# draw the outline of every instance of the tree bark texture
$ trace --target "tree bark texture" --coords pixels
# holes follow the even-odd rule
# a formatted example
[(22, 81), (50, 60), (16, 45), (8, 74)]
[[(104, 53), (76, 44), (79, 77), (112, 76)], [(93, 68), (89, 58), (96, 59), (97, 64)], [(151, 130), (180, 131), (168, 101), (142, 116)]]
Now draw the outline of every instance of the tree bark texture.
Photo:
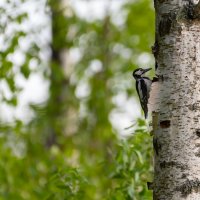
[(153, 138), (155, 167), (154, 166), (153, 200), (200, 200), (200, 10), (200, 5), (199, 1), (172, 0), (155, 0), (156, 20), (156, 40), (152, 50), (154, 54), (156, 63), (156, 73), (161, 77), (157, 83), (153, 87), (154, 98), (155, 100), (152, 111), (154, 139)]

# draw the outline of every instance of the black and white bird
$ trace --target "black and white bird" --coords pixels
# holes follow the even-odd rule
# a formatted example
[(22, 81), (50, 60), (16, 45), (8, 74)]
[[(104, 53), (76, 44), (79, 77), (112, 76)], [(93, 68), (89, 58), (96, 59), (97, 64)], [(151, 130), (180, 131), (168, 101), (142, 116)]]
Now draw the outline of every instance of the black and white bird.
[(136, 82), (136, 89), (140, 100), (141, 106), (144, 112), (145, 118), (146, 119), (148, 115), (148, 102), (150, 90), (152, 82), (152, 80), (147, 77), (144, 76), (144, 74), (150, 70), (152, 69), (150, 68), (145, 69), (139, 68), (133, 71), (133, 77), (135, 78)]

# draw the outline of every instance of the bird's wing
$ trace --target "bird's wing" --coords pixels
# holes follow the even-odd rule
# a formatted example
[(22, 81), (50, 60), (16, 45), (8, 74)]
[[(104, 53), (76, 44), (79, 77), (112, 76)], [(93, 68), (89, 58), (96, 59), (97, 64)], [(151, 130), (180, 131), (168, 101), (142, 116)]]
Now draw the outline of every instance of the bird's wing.
[(148, 112), (148, 108), (147, 103), (148, 105), (149, 91), (150, 85), (148, 84), (151, 84), (151, 80), (147, 78), (143, 78), (136, 82), (136, 87), (138, 95), (140, 100), (141, 106), (144, 112), (145, 116), (146, 119), (147, 117)]
[(147, 87), (147, 103), (149, 98), (151, 86), (152, 82), (149, 78), (145, 77), (143, 77), (143, 81), (144, 80)]

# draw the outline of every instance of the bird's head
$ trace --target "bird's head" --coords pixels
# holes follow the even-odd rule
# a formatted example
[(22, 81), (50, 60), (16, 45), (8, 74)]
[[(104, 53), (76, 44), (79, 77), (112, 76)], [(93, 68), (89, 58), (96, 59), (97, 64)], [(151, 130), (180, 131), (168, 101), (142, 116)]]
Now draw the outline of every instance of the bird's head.
[(134, 75), (132, 76), (136, 79), (142, 77), (142, 75), (146, 73), (147, 72), (153, 68), (141, 69), (143, 68), (139, 68), (135, 70), (134, 70), (132, 75)]

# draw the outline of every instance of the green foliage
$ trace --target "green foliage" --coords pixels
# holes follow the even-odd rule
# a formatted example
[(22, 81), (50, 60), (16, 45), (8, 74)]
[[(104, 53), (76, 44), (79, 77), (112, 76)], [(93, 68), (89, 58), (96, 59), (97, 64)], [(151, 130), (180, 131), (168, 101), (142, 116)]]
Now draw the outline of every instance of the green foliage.
[(50, 179), (49, 184), (50, 189), (51, 193), (47, 199), (72, 199), (85, 199), (86, 197), (85, 192), (85, 188), (86, 188), (88, 183), (85, 177), (82, 175), (80, 173), (76, 168), (67, 168), (67, 169), (60, 171), (54, 173)]
[[(152, 139), (149, 135), (144, 121), (140, 119), (129, 130), (133, 128), (132, 134), (125, 138), (121, 138), (120, 134), (114, 128), (110, 120), (111, 111), (123, 109), (117, 105), (113, 99), (117, 96), (123, 94), (128, 101), (135, 94), (131, 72), (138, 64), (138, 58), (143, 52), (149, 55), (154, 36), (154, 16), (150, 0), (131, 1), (126, 3), (121, 9), (125, 13), (123, 25), (118, 25), (114, 20), (112, 14), (108, 12), (106, 16), (102, 19), (88, 21), (79, 17), (68, 4), (64, 10), (60, 1), (50, 0), (47, 7), (51, 10), (52, 30), (52, 40), (51, 44), (52, 56), (44, 75), (50, 83), (48, 100), (40, 105), (29, 105), (35, 115), (28, 124), (16, 119), (12, 124), (0, 123), (0, 154), (1, 158), (0, 165), (0, 199), (5, 200), (38, 199), (59, 200), (63, 199), (76, 200), (141, 200), (151, 200), (152, 193), (146, 189), (146, 182), (152, 180)], [(15, 63), (8, 58), (20, 49), (20, 39), (30, 38), (30, 34), (18, 29), (5, 42), (5, 46), (0, 55), (1, 72), (0, 76), (1, 80), (6, 82), (12, 95), (9, 99), (2, 93), (2, 102), (16, 106), (20, 89), (16, 84), (14, 67)], [(33, 58), (42, 64), (40, 53), (42, 47), (36, 42), (32, 41), (25, 55), (24, 63), (18, 67), (18, 73), (28, 79), (33, 71), (29, 68), (30, 62)], [(64, 51), (70, 54), (75, 51), (79, 53), (79, 58), (73, 65), (69, 64), (65, 69), (62, 57)], [(16, 16), (9, 17), (8, 24), (15, 23), (19, 25), (28, 17), (27, 13), (22, 13)], [(79, 89), (84, 86), (88, 89), (84, 95), (80, 95)], [(7, 28), (2, 21), (1, 27)], [(8, 15), (3, 9), (2, 14)]]
[[(35, 133), (27, 132), (23, 129), (23, 125), (20, 121), (16, 124), (15, 132), (11, 132), (10, 127), (0, 127), (5, 134), (0, 140), (1, 148), (1, 160), (0, 164), (1, 184), (0, 196), (4, 199), (59, 199), (109, 199), (151, 199), (151, 192), (147, 191), (146, 182), (152, 179), (151, 175), (152, 171), (151, 162), (152, 157), (151, 138), (145, 131), (141, 132), (126, 139), (116, 139), (113, 146), (107, 147), (109, 159), (99, 157), (93, 156), (88, 152), (80, 152), (78, 147), (74, 144), (70, 148), (61, 149), (55, 146), (45, 150), (42, 143), (36, 138)], [(81, 156), (83, 156), (87, 163), (82, 162)], [(94, 159), (99, 160), (94, 163)], [(143, 149), (142, 153), (139, 149)]]
[[(2, 82), (8, 86), (7, 90), (13, 95), (10, 97), (5, 96), (3, 91), (0, 92), (0, 97), (4, 103), (14, 106), (17, 106), (19, 91), (20, 93), (21, 89), (16, 83), (16, 76), (18, 72), (26, 78), (28, 78), (32, 70), (30, 68), (29, 63), (32, 58), (36, 59), (40, 64), (41, 60), (40, 53), (41, 49), (37, 45), (37, 40), (31, 40), (31, 30), (27, 31), (22, 25), (26, 20), (28, 21), (29, 16), (27, 12), (22, 9), (19, 9), (23, 2), (22, 0), (17, 3), (10, 1), (4, 4), (7, 6), (0, 8), (1, 17), (3, 16), (0, 20), (0, 25), (1, 29), (0, 34), (1, 43), (0, 52), (0, 71), (1, 69), (0, 78), (1, 82)], [(14, 56), (19, 52), (23, 53), (24, 59), (23, 64), (16, 64), (14, 59), (10, 58)], [(26, 52), (23, 52), (21, 46), (20, 41), (28, 46)], [(36, 33), (39, 30), (35, 30)]]
[[(152, 194), (148, 190), (147, 192), (146, 183), (147, 181), (152, 179), (149, 172), (152, 171), (151, 165), (152, 153), (152, 148), (150, 144), (151, 140), (149, 135), (144, 132), (140, 132), (140, 133), (128, 139), (122, 140), (118, 148), (117, 152), (118, 152), (114, 160), (113, 166), (114, 166), (113, 172), (111, 174), (111, 178), (113, 179), (112, 184), (114, 186), (111, 191), (111, 195), (112, 199), (134, 199), (134, 200), (142, 198), (143, 199), (150, 199)], [(143, 149), (144, 151), (142, 154), (139, 149)], [(147, 145), (144, 147), (145, 143)]]

